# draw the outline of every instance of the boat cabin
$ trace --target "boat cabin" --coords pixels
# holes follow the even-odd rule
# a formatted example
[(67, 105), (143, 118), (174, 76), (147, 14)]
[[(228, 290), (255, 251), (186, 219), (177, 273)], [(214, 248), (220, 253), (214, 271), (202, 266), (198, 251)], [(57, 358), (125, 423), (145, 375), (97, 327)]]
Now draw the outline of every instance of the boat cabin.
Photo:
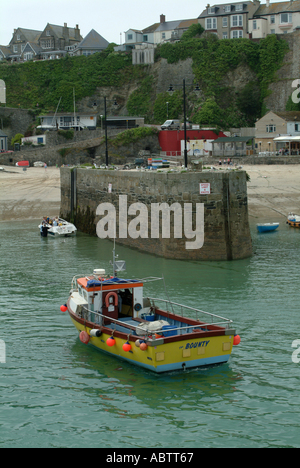
[[(95, 270), (93, 276), (87, 277), (82, 277), (77, 280), (77, 286), (78, 292), (72, 294), (71, 301), (71, 308), (78, 314), (80, 307), (92, 312), (98, 312), (90, 317), (91, 321), (100, 325), (108, 325), (111, 323), (109, 319), (118, 320), (122, 318), (143, 319), (150, 314), (150, 301), (143, 298), (143, 283), (139, 280), (132, 280), (122, 279), (115, 277), (105, 277), (105, 270)], [(98, 314), (105, 316), (103, 319)]]

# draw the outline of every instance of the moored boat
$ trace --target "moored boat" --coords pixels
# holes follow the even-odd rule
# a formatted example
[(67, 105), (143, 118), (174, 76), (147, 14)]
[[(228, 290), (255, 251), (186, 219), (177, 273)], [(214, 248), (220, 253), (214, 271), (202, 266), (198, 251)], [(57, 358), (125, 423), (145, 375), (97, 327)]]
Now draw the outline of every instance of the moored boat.
[(75, 236), (77, 229), (74, 224), (68, 222), (59, 217), (51, 219), (45, 217), (39, 226), (38, 226), (42, 237), (47, 237), (49, 233), (49, 235), (53, 237), (64, 237)]
[(260, 224), (257, 224), (257, 230), (262, 233), (263, 232), (270, 232), (274, 231), (278, 228), (280, 224), (278, 223), (264, 223)]
[[(233, 329), (231, 320), (190, 307), (179, 304), (163, 299), (144, 297), (143, 290), (145, 284), (162, 278), (147, 278), (142, 280), (128, 279), (107, 276), (104, 270), (94, 270), (93, 274), (73, 278), (71, 292), (66, 305), (61, 307), (61, 311), (68, 311), (72, 322), (79, 333), (79, 337), (82, 343), (91, 345), (103, 352), (157, 373), (194, 368), (216, 364), (226, 363), (229, 359), (233, 346), (239, 344), (240, 338)], [(182, 315), (185, 310), (188, 316)]]
[(287, 221), (287, 225), (288, 224), (292, 227), (300, 227), (300, 216), (296, 215), (293, 213), (289, 213)]

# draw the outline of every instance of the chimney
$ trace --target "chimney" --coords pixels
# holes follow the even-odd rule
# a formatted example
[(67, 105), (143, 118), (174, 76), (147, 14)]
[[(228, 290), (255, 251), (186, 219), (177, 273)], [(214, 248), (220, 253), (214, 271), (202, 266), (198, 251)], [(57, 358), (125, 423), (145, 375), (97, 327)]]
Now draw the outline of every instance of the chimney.
[(64, 23), (64, 27), (66, 28), (67, 27), (67, 23)]
[(270, 5), (270, 0), (266, 0), (266, 7), (268, 8)]
[(165, 15), (161, 14), (163, 15), (160, 15), (160, 23), (162, 24), (166, 22), (166, 18)]
[(75, 30), (75, 39), (78, 41), (80, 41), (80, 31), (79, 26), (77, 23)]

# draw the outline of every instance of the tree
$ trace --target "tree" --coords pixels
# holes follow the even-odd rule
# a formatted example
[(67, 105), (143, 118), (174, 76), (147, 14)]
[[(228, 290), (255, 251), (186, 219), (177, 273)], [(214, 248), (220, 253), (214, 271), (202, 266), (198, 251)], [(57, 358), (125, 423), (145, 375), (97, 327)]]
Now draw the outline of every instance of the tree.
[(19, 133), (15, 135), (16, 136), (12, 138), (11, 141), (11, 146), (14, 146), (15, 143), (17, 143), (21, 144), (21, 139), (24, 138), (24, 135)]

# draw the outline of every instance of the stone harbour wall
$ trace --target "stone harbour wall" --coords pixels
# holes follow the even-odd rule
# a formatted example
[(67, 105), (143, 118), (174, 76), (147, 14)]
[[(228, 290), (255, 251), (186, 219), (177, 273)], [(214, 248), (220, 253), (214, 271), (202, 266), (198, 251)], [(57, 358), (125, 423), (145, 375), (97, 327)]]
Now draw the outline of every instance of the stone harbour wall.
[[(116, 208), (117, 235), (119, 231), (119, 195), (127, 195), (127, 206), (139, 202), (144, 204), (148, 210), (148, 238), (133, 239), (129, 237), (122, 239), (116, 238), (117, 242), (137, 249), (168, 258), (202, 260), (226, 260), (246, 258), (252, 255), (252, 245), (248, 217), (248, 210), (246, 176), (245, 171), (233, 171), (225, 173), (196, 173), (191, 172), (183, 173), (160, 173), (149, 171), (111, 171), (95, 169), (77, 169), (61, 168), (61, 217), (74, 221), (78, 229), (89, 234), (96, 235), (96, 226), (101, 217), (96, 215), (97, 206), (103, 203), (110, 203)], [(170, 239), (162, 239), (162, 231), (160, 227), (160, 239), (151, 239), (151, 209), (153, 203), (166, 203), (170, 206), (177, 201), (181, 205), (184, 216), (184, 203), (191, 203), (193, 214), (193, 230), (197, 230), (196, 215), (196, 204), (204, 204), (204, 244), (202, 248), (193, 250), (186, 250), (186, 242), (191, 240), (184, 237), (184, 228), (182, 238), (174, 238), (174, 216), (171, 214), (171, 234)], [(211, 187), (211, 194), (200, 195), (200, 183), (209, 183)], [(128, 225), (139, 213), (134, 216), (128, 216)]]

